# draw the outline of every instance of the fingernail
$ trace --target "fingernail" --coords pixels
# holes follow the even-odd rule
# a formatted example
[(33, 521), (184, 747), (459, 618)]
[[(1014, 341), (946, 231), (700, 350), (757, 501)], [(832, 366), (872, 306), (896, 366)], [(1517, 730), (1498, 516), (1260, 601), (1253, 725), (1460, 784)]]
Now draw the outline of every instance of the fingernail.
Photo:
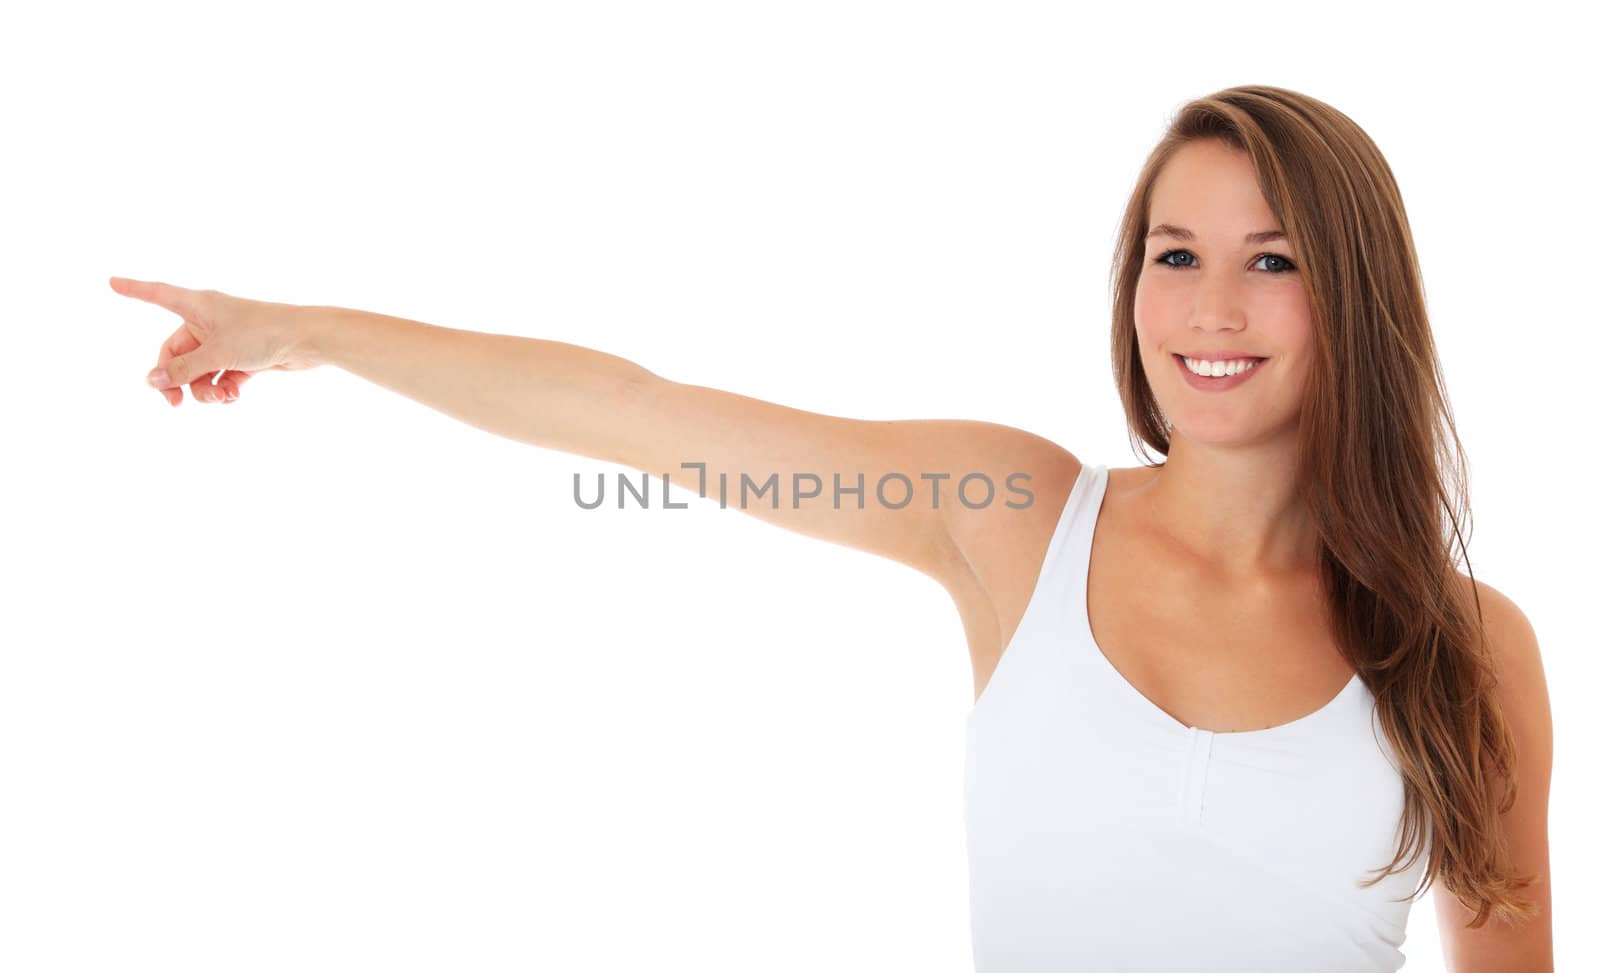
[(170, 384), (169, 378), (168, 374), (164, 368), (156, 368), (150, 372), (146, 379), (153, 387), (162, 388)]

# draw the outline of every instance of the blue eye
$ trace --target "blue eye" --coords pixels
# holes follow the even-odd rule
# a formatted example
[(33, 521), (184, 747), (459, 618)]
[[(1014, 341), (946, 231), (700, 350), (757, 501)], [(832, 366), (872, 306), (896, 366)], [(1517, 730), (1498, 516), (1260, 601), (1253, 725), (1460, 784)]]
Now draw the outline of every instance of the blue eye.
[[(1181, 269), (1193, 266), (1193, 253), (1184, 249), (1173, 249), (1163, 252), (1151, 262), (1175, 269)], [(1285, 257), (1278, 254), (1267, 253), (1254, 258), (1258, 261), (1266, 259), (1280, 261), (1283, 266), (1278, 269), (1273, 269), (1265, 271), (1270, 275), (1281, 275), (1292, 271), (1296, 269), (1295, 265)], [(1182, 254), (1190, 258), (1190, 262), (1178, 264), (1166, 262), (1168, 258), (1178, 254)]]

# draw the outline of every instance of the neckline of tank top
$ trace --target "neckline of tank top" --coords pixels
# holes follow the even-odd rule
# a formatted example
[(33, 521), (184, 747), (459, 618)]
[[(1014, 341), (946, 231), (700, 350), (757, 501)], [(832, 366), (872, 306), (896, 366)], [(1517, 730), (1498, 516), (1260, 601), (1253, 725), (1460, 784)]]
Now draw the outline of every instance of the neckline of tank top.
[[(1362, 684), (1359, 672), (1355, 672), (1337, 694), (1311, 712), (1281, 724), (1253, 730), (1219, 731), (1186, 724), (1156, 704), (1117, 670), (1101, 648), (1093, 633), (1088, 614), (1088, 584), (1093, 542), (1109, 480), (1108, 467), (1101, 465), (1091, 469), (1096, 481), (1092, 485), (1097, 494), (1090, 505), (1088, 535), (1085, 540), (1083, 554), (1072, 581), (1077, 610), (1073, 613), (1089, 651), (1097, 660), (1102, 671), (1139, 705), (1169, 728), (1183, 734), (1206, 735), (1234, 740), (1262, 739), (1302, 728), (1324, 717)], [(1075, 523), (1068, 529), (1075, 529), (1078, 517), (1073, 517)], [(1092, 472), (1086, 464), (1083, 472)]]
[[(1304, 724), (1319, 721), (1362, 685), (1359, 673), (1354, 673), (1337, 694), (1312, 712), (1281, 724), (1253, 730), (1219, 731), (1186, 724), (1156, 704), (1117, 670), (1101, 648), (1088, 621), (1087, 588), (1093, 541), (1109, 480), (1108, 466), (1082, 464), (1079, 476), (1069, 494), (1055, 529), (1059, 538), (1053, 549), (1064, 546), (1079, 529), (1082, 509), (1069, 511), (1065, 508), (1077, 499), (1080, 508), (1089, 504), (1088, 500), (1078, 500), (1079, 491), (1098, 490), (1098, 495), (1092, 499), (1092, 512), (1085, 552), (1069, 578), (1069, 596), (1077, 600), (1076, 610), (1069, 612), (1088, 650), (1098, 661), (1094, 663), (1122, 694), (1172, 732), (1182, 735), (1206, 735), (1240, 741), (1259, 740), (1302, 728)], [(1012, 647), (1008, 645), (981, 697), (968, 708), (966, 720), (970, 726), (989, 695), (988, 691)], [(1044, 566), (1031, 597), (1037, 597)]]

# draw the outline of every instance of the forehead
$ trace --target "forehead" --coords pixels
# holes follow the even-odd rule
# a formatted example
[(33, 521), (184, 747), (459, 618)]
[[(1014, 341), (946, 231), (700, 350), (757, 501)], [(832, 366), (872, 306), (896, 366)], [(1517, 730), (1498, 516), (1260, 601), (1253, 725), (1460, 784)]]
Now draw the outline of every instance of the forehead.
[(1229, 243), (1238, 242), (1246, 233), (1277, 226), (1277, 221), (1260, 189), (1249, 157), (1242, 151), (1216, 142), (1206, 141), (1186, 145), (1177, 151), (1157, 177), (1153, 186), (1147, 223), (1152, 226), (1161, 223), (1175, 224), (1193, 230), (1201, 240)]

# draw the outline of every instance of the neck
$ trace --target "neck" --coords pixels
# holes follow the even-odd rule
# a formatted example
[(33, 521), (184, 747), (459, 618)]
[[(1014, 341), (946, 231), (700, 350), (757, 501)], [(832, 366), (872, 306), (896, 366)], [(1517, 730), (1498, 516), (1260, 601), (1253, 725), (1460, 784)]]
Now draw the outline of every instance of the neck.
[(1294, 475), (1297, 444), (1291, 439), (1240, 446), (1216, 446), (1185, 439), (1174, 429), (1166, 463), (1142, 487), (1149, 526), (1197, 562), (1222, 576), (1244, 580), (1316, 571), (1320, 552), (1320, 539), (1314, 523), (1295, 490)]

